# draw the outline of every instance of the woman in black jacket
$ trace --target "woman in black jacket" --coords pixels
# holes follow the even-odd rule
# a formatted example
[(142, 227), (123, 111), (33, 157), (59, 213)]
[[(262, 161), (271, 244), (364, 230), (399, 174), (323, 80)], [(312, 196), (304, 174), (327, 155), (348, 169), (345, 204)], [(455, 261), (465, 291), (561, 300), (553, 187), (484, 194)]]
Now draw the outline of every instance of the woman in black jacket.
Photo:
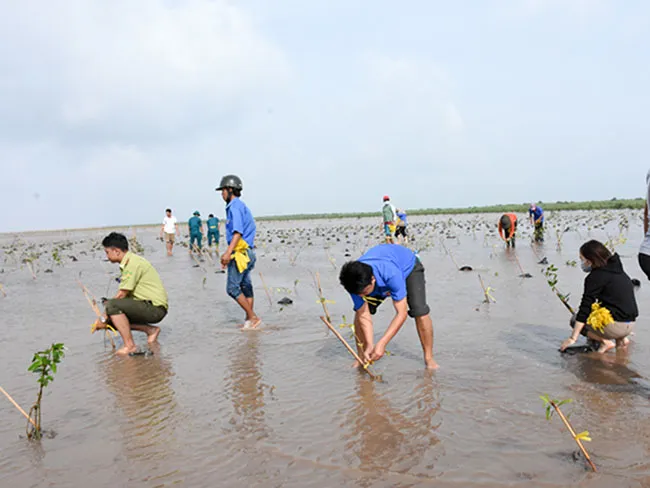
[[(575, 342), (582, 331), (585, 327), (587, 337), (601, 343), (598, 352), (604, 353), (615, 347), (619, 348), (627, 346), (629, 342), (628, 337), (633, 330), (638, 311), (634, 293), (634, 287), (631, 280), (624, 270), (618, 254), (613, 254), (601, 243), (595, 240), (591, 240), (581, 246), (580, 251), (581, 268), (589, 275), (585, 279), (583, 296), (571, 337), (562, 343), (560, 350), (564, 350)], [(602, 307), (608, 310), (611, 315), (610, 323), (601, 323), (602, 328), (597, 327), (599, 320), (594, 320), (596, 314), (592, 316), (592, 305), (597, 302)]]

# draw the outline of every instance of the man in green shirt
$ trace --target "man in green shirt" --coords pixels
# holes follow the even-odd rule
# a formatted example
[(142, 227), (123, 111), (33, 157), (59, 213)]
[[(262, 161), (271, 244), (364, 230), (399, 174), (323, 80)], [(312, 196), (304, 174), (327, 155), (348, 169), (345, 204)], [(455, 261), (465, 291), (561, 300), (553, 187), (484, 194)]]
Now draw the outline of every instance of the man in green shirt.
[(98, 319), (95, 325), (95, 329), (103, 329), (110, 323), (121, 335), (124, 346), (115, 352), (120, 355), (135, 353), (137, 349), (132, 336), (131, 330), (141, 331), (147, 334), (147, 343), (155, 343), (160, 332), (159, 327), (152, 325), (158, 323), (166, 316), (168, 309), (167, 293), (157, 272), (147, 260), (129, 251), (128, 240), (123, 234), (113, 232), (104, 238), (102, 244), (109, 262), (119, 263), (121, 272), (119, 291), (115, 297), (105, 302), (106, 315)]

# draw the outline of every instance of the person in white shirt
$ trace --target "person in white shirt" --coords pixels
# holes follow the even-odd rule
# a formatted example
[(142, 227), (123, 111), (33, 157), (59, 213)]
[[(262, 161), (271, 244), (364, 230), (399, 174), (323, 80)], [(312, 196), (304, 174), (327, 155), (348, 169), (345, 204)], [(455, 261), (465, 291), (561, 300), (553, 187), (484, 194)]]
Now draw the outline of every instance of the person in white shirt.
[(163, 220), (163, 224), (161, 229), (160, 236), (162, 238), (164, 233), (168, 256), (172, 256), (172, 250), (175, 240), (175, 236), (179, 234), (179, 228), (177, 224), (177, 220), (175, 216), (172, 216), (172, 210), (168, 208), (166, 211), (166, 215)]

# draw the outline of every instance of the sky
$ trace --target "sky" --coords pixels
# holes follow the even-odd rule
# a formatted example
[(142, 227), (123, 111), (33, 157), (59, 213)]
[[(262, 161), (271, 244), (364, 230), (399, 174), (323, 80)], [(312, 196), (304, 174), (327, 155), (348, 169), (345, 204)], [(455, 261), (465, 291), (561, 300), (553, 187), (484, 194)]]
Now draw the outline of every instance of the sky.
[(214, 190), (223, 174), (237, 173), (244, 181), (243, 198), (255, 215), (369, 211), (380, 210), (382, 195), (389, 194), (394, 204), (407, 209), (537, 201), (608, 199), (643, 196), (650, 155), (650, 2), (642, 0), (401, 0), (210, 0), (29, 0), (18, 2), (0, 0), (0, 206), (0, 232), (154, 223), (161, 221), (167, 206), (183, 221), (195, 210), (224, 215), (224, 203)]

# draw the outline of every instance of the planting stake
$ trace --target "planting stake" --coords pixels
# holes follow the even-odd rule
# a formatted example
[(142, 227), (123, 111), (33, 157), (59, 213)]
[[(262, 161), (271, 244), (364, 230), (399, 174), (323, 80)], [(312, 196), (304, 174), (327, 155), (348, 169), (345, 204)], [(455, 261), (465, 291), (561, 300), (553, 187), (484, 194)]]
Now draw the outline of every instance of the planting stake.
[(34, 427), (36, 427), (36, 425), (34, 421), (19, 405), (0, 385), (0, 390), (15, 407), (27, 418), (29, 422), (31, 422)]
[(271, 307), (273, 306), (273, 301), (270, 293), (268, 288), (265, 283), (262, 273), (260, 271), (259, 275), (261, 280)]
[(373, 379), (377, 379), (377, 376), (372, 373), (369, 369), (370, 363), (364, 363), (358, 355), (347, 342), (338, 331), (334, 328), (326, 317), (321, 316), (320, 318), (325, 324), (343, 344), (346, 348), (363, 368), (364, 371)]
[(568, 420), (561, 411), (558, 405), (554, 401), (550, 401), (550, 403), (558, 414), (578, 445), (589, 464), (593, 471), (597, 472), (596, 467), (592, 461), (582, 442), (578, 437)]

